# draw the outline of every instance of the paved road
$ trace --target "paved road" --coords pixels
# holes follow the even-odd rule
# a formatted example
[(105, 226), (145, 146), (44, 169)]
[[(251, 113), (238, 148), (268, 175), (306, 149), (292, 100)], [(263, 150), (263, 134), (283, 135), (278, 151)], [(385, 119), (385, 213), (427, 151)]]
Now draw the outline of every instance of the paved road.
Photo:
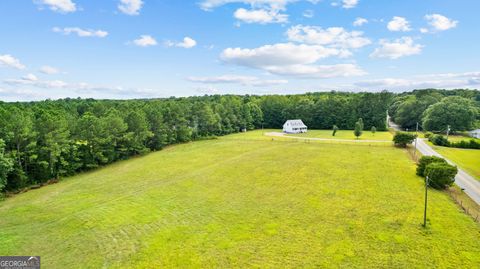
[(289, 138), (296, 139), (310, 140), (325, 141), (349, 142), (370, 143), (394, 143), (390, 140), (365, 140), (345, 139), (340, 139), (320, 138), (309, 137), (291, 136), (293, 135), (286, 136), (285, 133), (279, 132), (269, 132), (264, 134), (267, 136), (272, 136)]
[[(464, 189), (464, 192), (478, 204), (480, 204), (480, 181), (477, 180), (463, 170), (459, 168), (457, 176), (455, 178), (455, 184)], [(450, 164), (455, 165), (454, 163), (447, 159), (437, 152), (431, 147), (425, 141), (421, 139), (416, 139), (414, 143), (417, 143), (417, 148), (423, 155), (430, 156), (435, 156), (443, 158), (447, 160)]]

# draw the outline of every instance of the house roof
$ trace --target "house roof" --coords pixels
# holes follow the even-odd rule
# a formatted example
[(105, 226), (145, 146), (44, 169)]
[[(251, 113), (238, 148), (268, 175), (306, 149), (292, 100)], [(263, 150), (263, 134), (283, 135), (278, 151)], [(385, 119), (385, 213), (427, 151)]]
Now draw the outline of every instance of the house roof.
[(302, 120), (298, 119), (294, 120), (287, 120), (284, 125), (286, 125), (287, 123), (291, 124), (289, 125), (295, 127), (299, 127), (306, 128), (307, 127), (303, 122)]

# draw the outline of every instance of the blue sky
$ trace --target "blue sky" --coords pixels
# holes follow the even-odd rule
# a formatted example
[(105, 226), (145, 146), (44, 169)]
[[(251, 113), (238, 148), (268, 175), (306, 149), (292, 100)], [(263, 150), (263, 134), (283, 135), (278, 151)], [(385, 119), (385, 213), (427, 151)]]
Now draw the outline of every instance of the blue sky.
[(0, 0), (0, 100), (8, 101), (53, 99), (71, 97), (116, 98), (122, 99), (232, 93), (241, 94), (279, 94), (334, 90), (357, 91), (377, 91), (385, 89), (399, 91), (428, 87), (449, 88), (477, 88), (480, 84), (479, 50), (480, 0), (405, 0), (399, 1), (363, 0), (197, 0), (189, 1), (167, 0)]

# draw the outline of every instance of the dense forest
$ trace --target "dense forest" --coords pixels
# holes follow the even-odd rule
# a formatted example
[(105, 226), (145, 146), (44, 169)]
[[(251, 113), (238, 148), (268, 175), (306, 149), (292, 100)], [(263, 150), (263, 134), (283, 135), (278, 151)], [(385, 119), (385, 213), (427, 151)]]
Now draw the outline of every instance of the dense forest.
[(358, 118), (363, 117), (365, 128), (376, 127), (379, 131), (387, 128), (385, 120), (387, 107), (393, 97), (392, 93), (340, 93), (332, 92), (284, 96), (251, 96), (219, 95), (198, 97), (143, 100), (114, 100), (68, 99), (52, 101), (7, 103), (0, 103), (0, 191), (11, 191), (84, 171), (147, 152), (159, 150), (168, 145), (213, 137), (256, 128), (281, 128), (286, 119), (301, 118), (311, 128), (331, 129), (334, 124), (344, 129), (353, 129)]
[(364, 130), (369, 130), (373, 127), (380, 131), (387, 129), (386, 114), (388, 109), (393, 119), (405, 127), (413, 127), (418, 120), (425, 126), (443, 126), (446, 110), (455, 111), (456, 119), (448, 118), (455, 130), (465, 130), (477, 124), (479, 119), (480, 92), (470, 90), (444, 91), (440, 90), (421, 90), (396, 95), (388, 92), (370, 93), (355, 93), (333, 92), (292, 95), (246, 96), (228, 95), (140, 100), (108, 100), (76, 99), (50, 100), (35, 102), (0, 103), (0, 191), (12, 191), (91, 169), (134, 156), (161, 149), (168, 145), (209, 138), (242, 131), (263, 128), (281, 128), (286, 119), (302, 119), (310, 129), (330, 129), (335, 125), (342, 129), (354, 129), (359, 118), (363, 119)]
[(418, 123), (421, 130), (436, 132), (445, 132), (449, 126), (451, 132), (466, 131), (476, 128), (480, 128), (480, 91), (476, 90), (466, 90), (462, 89), (454, 90), (447, 90), (428, 89), (424, 90), (417, 90), (400, 94), (395, 97), (389, 109), (389, 114), (394, 122), (405, 128), (414, 129)]

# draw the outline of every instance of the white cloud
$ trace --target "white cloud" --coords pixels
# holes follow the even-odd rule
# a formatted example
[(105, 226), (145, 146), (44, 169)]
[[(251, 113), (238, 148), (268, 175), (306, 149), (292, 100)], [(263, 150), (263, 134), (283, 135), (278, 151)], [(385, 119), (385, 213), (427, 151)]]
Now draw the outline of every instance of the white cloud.
[(108, 32), (101, 30), (82, 29), (78, 27), (69, 27), (63, 28), (55, 27), (51, 30), (54, 32), (61, 33), (65, 35), (75, 34), (80, 37), (97, 37), (102, 38), (107, 36)]
[(313, 65), (318, 61), (325, 58), (333, 56), (341, 56), (343, 51), (335, 48), (329, 48), (319, 45), (313, 45), (286, 43), (278, 43), (280, 44), (268, 45), (252, 49), (234, 48), (228, 48), (223, 51), (220, 57), (224, 62), (263, 70), (273, 74), (295, 76), (306, 78), (324, 78), (340, 76), (363, 75), (364, 71), (352, 64), (338, 65)]
[[(453, 20), (439, 14), (429, 14), (425, 16), (425, 18), (432, 29), (432, 31), (443, 31), (457, 27), (458, 21)], [(423, 33), (428, 32), (428, 29), (424, 28), (423, 27), (424, 31), (421, 32)]]
[(285, 84), (289, 82), (286, 80), (264, 80), (257, 77), (251, 76), (227, 75), (221, 75), (223, 76), (207, 77), (191, 77), (187, 78), (189, 81), (208, 84), (240, 84), (246, 86), (256, 86), (254, 87), (268, 86)]
[(305, 10), (302, 14), (304, 17), (309, 18), (313, 18), (315, 14), (313, 10)]
[(43, 66), (38, 70), (42, 73), (52, 75), (54, 74), (58, 74), (60, 72), (57, 68), (45, 65), (46, 66)]
[(246, 23), (258, 23), (262, 24), (275, 23), (284, 23), (288, 21), (288, 15), (279, 13), (277, 10), (264, 10), (266, 9), (249, 10), (242, 8), (240, 8), (235, 11), (234, 16), (237, 19)]
[(30, 73), (31, 74), (28, 74), (22, 77), (23, 80), (32, 81), (37, 81), (38, 79), (35, 75)]
[(197, 44), (197, 42), (193, 39), (189, 37), (184, 37), (183, 41), (181, 42), (166, 41), (165, 44), (168, 47), (178, 47), (185, 48), (189, 49), (195, 47)]
[(353, 64), (346, 64), (324, 65), (300, 65), (272, 66), (268, 66), (264, 69), (273, 74), (291, 76), (302, 78), (319, 78), (323, 79), (327, 78), (342, 77), (361, 76), (367, 74), (367, 73), (357, 66)]
[(369, 89), (405, 90), (409, 90), (427, 88), (440, 88), (445, 89), (480, 87), (480, 72), (469, 72), (467, 73), (458, 73), (436, 74), (420, 75), (407, 78), (389, 78), (375, 79), (356, 82), (355, 85), (361, 87)]
[(223, 51), (220, 57), (223, 61), (240, 65), (252, 67), (262, 67), (276, 65), (310, 64), (327, 57), (333, 56), (337, 56), (341, 53), (338, 49), (328, 48), (317, 45), (308, 45), (302, 44), (298, 45), (290, 43), (280, 43), (272, 45), (267, 45), (253, 49), (233, 48), (228, 48)]
[(29, 78), (24, 76), (20, 79), (8, 79), (4, 80), (4, 83), (11, 85), (28, 85), (40, 88), (48, 88), (46, 89), (55, 88), (66, 88), (70, 85), (69, 84), (63, 81), (59, 80), (54, 80), (50, 81), (48, 80), (44, 81), (36, 79)]
[(153, 46), (157, 45), (157, 42), (152, 36), (148, 35), (141, 35), (139, 39), (134, 40), (133, 43), (138, 46), (143, 47)]
[(77, 11), (76, 4), (70, 0), (34, 0), (35, 3), (42, 5), (48, 6), (50, 10), (57, 12), (64, 13), (68, 13)]
[(364, 18), (360, 17), (357, 17), (355, 21), (353, 22), (353, 26), (354, 26), (358, 27), (363, 25), (369, 22), (368, 21), (368, 20)]
[(324, 29), (316, 26), (307, 26), (297, 25), (288, 29), (286, 33), (289, 40), (291, 41), (304, 43), (318, 45), (323, 45), (337, 48), (350, 49), (357, 49), (372, 43), (368, 38), (363, 37), (363, 32), (357, 31), (348, 32), (343, 27), (332, 27)]
[(267, 8), (277, 10), (284, 10), (287, 4), (298, 0), (205, 0), (200, 3), (200, 7), (204, 10), (211, 10), (217, 7), (228, 4), (239, 3), (250, 5), (253, 8)]
[(381, 47), (375, 49), (373, 53), (369, 56), (376, 58), (385, 58), (396, 59), (407, 56), (413, 55), (420, 54), (424, 45), (414, 44), (413, 38), (407, 37), (403, 37), (393, 41), (389, 41), (385, 39), (380, 40)]
[(26, 68), (19, 60), (8, 54), (4, 54), (6, 55), (0, 55), (0, 66), (3, 65), (11, 67), (18, 69), (24, 69)]
[(346, 9), (348, 9), (356, 7), (358, 4), (359, 0), (342, 0), (342, 7)]
[(120, 0), (120, 1), (117, 7), (123, 13), (129, 15), (139, 15), (139, 12), (143, 5), (143, 1), (141, 0)]
[[(243, 8), (239, 8), (235, 11), (234, 16), (237, 19), (249, 23), (258, 23), (262, 24), (271, 23), (283, 23), (288, 21), (288, 15), (281, 12), (286, 11), (286, 6), (290, 3), (301, 1), (302, 0), (203, 0), (200, 4), (201, 10), (210, 11), (217, 7), (229, 4), (242, 4), (250, 6), (249, 10)], [(319, 0), (305, 0), (315, 5)]]
[(405, 17), (394, 16), (387, 26), (388, 30), (393, 31), (401, 31), (405, 32), (407, 31), (411, 31), (411, 29), (409, 21), (404, 18)]

